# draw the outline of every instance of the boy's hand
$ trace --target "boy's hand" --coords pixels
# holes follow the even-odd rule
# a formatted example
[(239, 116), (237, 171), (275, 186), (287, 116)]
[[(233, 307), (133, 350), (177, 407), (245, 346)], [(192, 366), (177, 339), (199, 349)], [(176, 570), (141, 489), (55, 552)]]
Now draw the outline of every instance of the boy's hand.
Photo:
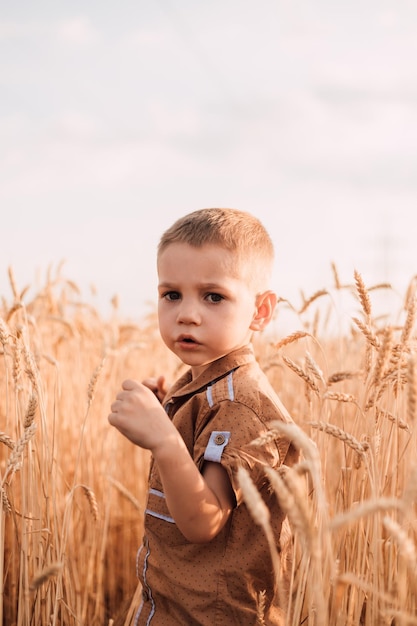
[(108, 417), (109, 423), (114, 426), (133, 443), (143, 448), (153, 451), (169, 440), (173, 433), (177, 434), (176, 430), (157, 398), (154, 392), (147, 386), (132, 380), (125, 380), (122, 384), (122, 390), (117, 394), (116, 399), (111, 406), (111, 412)]
[(161, 404), (168, 390), (168, 386), (166, 380), (164, 376), (160, 376), (157, 378), (148, 378), (142, 381), (142, 384), (149, 388), (155, 395), (159, 400)]
[(190, 542), (201, 543), (210, 541), (224, 526), (236, 503), (234, 495), (226, 470), (218, 463), (206, 462), (202, 474), (194, 462), (181, 436), (161, 405), (154, 391), (144, 384), (131, 380), (125, 380), (111, 407), (111, 412), (108, 417), (109, 422), (133, 443), (151, 451), (158, 466), (166, 499), (167, 506), (179, 529)]

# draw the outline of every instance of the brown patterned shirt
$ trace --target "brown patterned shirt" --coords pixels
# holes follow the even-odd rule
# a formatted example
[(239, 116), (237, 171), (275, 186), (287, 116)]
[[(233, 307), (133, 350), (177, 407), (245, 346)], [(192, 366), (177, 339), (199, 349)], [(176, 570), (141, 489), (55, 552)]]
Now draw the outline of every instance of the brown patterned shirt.
[(284, 623), (285, 608), (279, 605), (276, 583), (268, 546), (263, 530), (255, 524), (243, 500), (236, 473), (239, 464), (246, 468), (269, 508), (277, 546), (288, 532), (283, 514), (263, 472), (264, 464), (277, 468), (283, 464), (293, 465), (298, 456), (288, 441), (282, 438), (258, 447), (249, 444), (268, 429), (268, 423), (275, 420), (292, 421), (255, 359), (252, 346), (248, 345), (214, 362), (193, 381), (190, 370), (174, 384), (164, 401), (164, 406), (183, 438), (192, 457), (200, 469), (206, 460), (221, 463), (228, 473), (235, 495), (237, 504), (225, 526), (215, 538), (205, 544), (194, 544), (185, 539), (168, 511), (156, 463), (151, 464), (148, 499), (145, 517), (145, 537), (137, 558), (137, 570), (143, 591), (143, 600), (137, 612), (135, 624), (154, 626), (255, 626), (260, 596), (265, 591), (264, 623), (269, 626), (279, 626)]

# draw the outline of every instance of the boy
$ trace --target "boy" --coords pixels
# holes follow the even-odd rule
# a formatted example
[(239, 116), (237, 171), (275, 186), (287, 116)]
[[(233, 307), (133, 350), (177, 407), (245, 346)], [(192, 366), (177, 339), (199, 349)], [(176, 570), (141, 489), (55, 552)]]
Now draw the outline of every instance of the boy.
[(157, 264), (159, 283), (158, 319), (162, 340), (190, 369), (166, 392), (163, 377), (140, 384), (132, 380), (125, 381), (112, 406), (108, 421), (135, 444), (152, 452), (144, 541), (137, 558), (137, 569), (144, 593), (134, 624), (156, 626), (254, 626), (259, 623), (275, 626), (284, 624), (286, 608), (279, 605), (271, 557), (263, 531), (255, 525), (244, 503), (236, 475), (239, 466), (246, 468), (269, 508), (276, 539), (279, 543), (284, 518), (263, 471), (265, 464), (276, 468), (296, 462), (296, 453), (288, 441), (279, 439), (258, 447), (249, 444), (267, 430), (270, 421), (290, 418), (256, 362), (251, 344), (252, 334), (265, 328), (272, 318), (277, 296), (268, 288), (273, 262), (273, 245), (262, 224), (250, 214), (231, 209), (203, 209), (182, 217), (163, 234), (158, 247)]

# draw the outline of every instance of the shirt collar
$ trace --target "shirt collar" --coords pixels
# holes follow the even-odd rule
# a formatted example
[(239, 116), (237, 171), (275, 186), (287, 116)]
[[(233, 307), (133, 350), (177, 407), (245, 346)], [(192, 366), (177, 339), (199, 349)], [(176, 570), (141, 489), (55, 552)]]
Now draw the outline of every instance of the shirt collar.
[(184, 396), (193, 394), (205, 388), (212, 382), (221, 378), (238, 367), (255, 361), (254, 351), (250, 343), (210, 363), (206, 369), (196, 378), (192, 380), (191, 368), (175, 382), (164, 399), (164, 405), (176, 399)]

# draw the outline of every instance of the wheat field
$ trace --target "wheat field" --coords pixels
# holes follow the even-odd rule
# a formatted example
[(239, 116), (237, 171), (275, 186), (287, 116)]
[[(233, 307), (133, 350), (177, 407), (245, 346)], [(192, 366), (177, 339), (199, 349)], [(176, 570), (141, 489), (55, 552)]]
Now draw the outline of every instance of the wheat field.
[[(148, 455), (125, 440), (107, 422), (110, 404), (124, 377), (142, 378), (163, 373), (172, 381), (181, 371), (181, 366), (160, 341), (154, 314), (137, 323), (123, 321), (115, 301), (112, 313), (106, 319), (84, 302), (75, 283), (51, 271), (37, 294), (29, 299), (27, 289), (18, 287), (9, 268), (10, 292), (2, 295), (0, 306), (0, 481), (2, 503), (0, 527), (0, 623), (8, 626), (131, 625), (138, 592), (135, 571), (135, 554), (141, 539)], [(348, 284), (342, 284), (334, 267), (332, 285), (305, 298), (296, 306), (281, 297), (273, 330), (256, 338), (254, 345), (258, 359), (295, 421), (290, 427), (275, 423), (253, 445), (285, 433), (302, 452), (298, 466), (266, 472), (293, 530), (295, 558), (287, 626), (408, 626), (417, 623), (417, 450), (416, 439), (417, 397), (416, 276), (411, 279), (407, 291), (394, 301), (399, 305), (395, 314), (373, 311), (381, 292), (387, 302), (396, 291), (389, 285), (366, 286), (359, 271)], [(248, 476), (242, 476), (242, 487), (255, 521), (269, 534), (268, 514), (259, 505)], [(290, 332), (281, 334), (280, 321), (283, 315), (290, 318)], [(341, 312), (340, 302), (348, 300), (349, 315)], [(257, 625), (264, 624), (261, 601)], [(276, 563), (279, 558), (277, 546), (271, 545)]]

